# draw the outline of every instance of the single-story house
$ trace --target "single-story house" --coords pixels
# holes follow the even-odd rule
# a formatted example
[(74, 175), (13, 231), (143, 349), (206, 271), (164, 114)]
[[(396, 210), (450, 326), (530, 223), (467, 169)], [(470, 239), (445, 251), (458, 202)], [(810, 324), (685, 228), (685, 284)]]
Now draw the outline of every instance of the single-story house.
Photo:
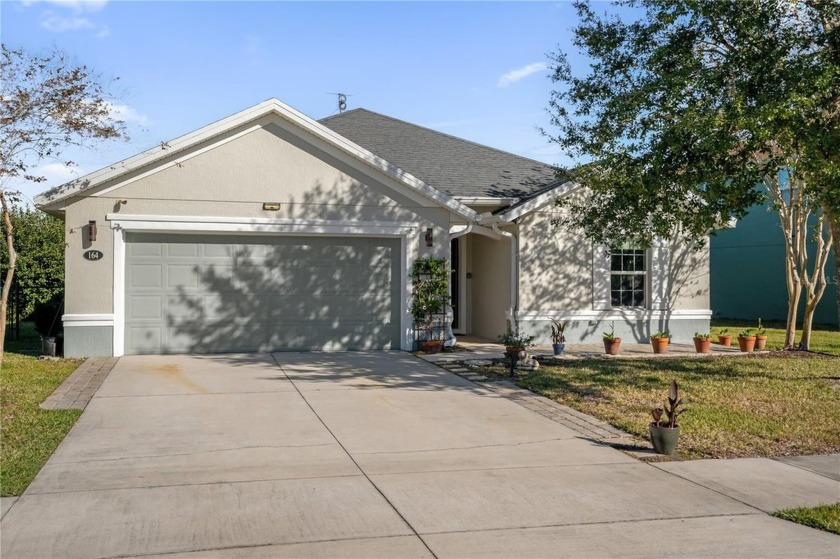
[(66, 221), (65, 354), (69, 356), (325, 349), (412, 349), (415, 337), (409, 307), (411, 265), (419, 257), (447, 258), (451, 264), (451, 318), (454, 335), (472, 334), (493, 339), (510, 327), (538, 335), (538, 342), (548, 343), (550, 317), (569, 321), (568, 342), (597, 341), (612, 324), (624, 340), (645, 341), (650, 332), (668, 327), (678, 341), (689, 341), (692, 332), (709, 328), (708, 253), (694, 253), (677, 240), (664, 239), (645, 251), (628, 244), (612, 251), (593, 245), (576, 232), (556, 229), (557, 199), (581, 191), (551, 166), (365, 110), (355, 109), (317, 121), (273, 98), (229, 117), (39, 195), (36, 206)]

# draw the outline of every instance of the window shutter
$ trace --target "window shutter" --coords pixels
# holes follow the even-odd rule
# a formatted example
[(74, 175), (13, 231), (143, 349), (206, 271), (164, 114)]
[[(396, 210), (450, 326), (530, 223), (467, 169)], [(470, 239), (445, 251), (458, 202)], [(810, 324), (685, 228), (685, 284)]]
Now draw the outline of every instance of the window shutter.
[(610, 284), (611, 281), (609, 249), (606, 245), (593, 245), (593, 279), (592, 283), (593, 293), (593, 310), (607, 310), (611, 308)]

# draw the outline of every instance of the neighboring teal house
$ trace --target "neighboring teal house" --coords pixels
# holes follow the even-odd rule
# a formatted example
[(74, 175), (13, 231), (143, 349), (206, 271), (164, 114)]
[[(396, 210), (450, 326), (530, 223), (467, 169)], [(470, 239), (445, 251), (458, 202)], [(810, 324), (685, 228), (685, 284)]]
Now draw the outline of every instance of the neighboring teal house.
[[(764, 320), (785, 320), (787, 313), (787, 291), (785, 283), (784, 238), (777, 213), (768, 205), (754, 207), (746, 217), (738, 222), (734, 228), (720, 231), (711, 238), (711, 257), (710, 286), (711, 306), (714, 318), (726, 318), (756, 320), (759, 316)], [(838, 276), (834, 263), (833, 247), (826, 270), (829, 284), (815, 312), (815, 323), (838, 324), (836, 300), (836, 284)], [(815, 253), (815, 243), (809, 243), (809, 256)], [(800, 319), (804, 308), (804, 296), (799, 307)]]

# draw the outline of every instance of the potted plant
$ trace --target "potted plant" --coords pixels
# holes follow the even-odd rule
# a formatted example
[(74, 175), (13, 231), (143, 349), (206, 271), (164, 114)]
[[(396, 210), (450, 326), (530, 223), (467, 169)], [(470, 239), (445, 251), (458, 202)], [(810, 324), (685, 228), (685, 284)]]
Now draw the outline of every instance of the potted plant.
[(413, 264), (411, 277), (412, 283), (412, 293), (411, 312), (414, 318), (417, 331), (423, 332), (423, 337), (419, 342), (421, 349), (427, 353), (436, 353), (441, 350), (443, 343), (443, 332), (440, 316), (444, 314), (446, 305), (449, 297), (447, 279), (449, 274), (445, 259), (437, 259), (429, 257), (417, 259)]
[(758, 320), (758, 327), (756, 331), (756, 335), (755, 350), (764, 350), (766, 346), (767, 339), (766, 330), (762, 325), (761, 317)]
[(707, 354), (711, 352), (711, 335), (708, 333), (703, 333), (695, 332), (693, 339), (695, 347), (696, 352), (699, 353)]
[(620, 350), (621, 338), (615, 336), (614, 331), (614, 321), (611, 324), (611, 330), (608, 332), (603, 332), (603, 338), (605, 353), (609, 355), (618, 355)]
[(657, 331), (651, 335), (650, 340), (654, 353), (657, 354), (665, 353), (669, 344), (670, 340), (670, 336), (669, 331), (665, 330), (663, 331)]
[[(675, 450), (679, 436), (679, 430), (678, 417), (688, 409), (679, 409), (682, 405), (682, 400), (679, 395), (679, 390), (676, 381), (672, 381), (669, 391), (668, 398), (664, 408), (656, 408), (651, 412), (654, 420), (650, 425), (650, 439), (655, 451), (659, 454), (670, 455)], [(661, 420), (664, 414), (666, 420)]]
[(551, 318), (552, 325), (551, 325), (553, 353), (557, 356), (562, 355), (565, 347), (565, 339), (564, 332), (567, 326), (567, 322), (561, 322)]
[(756, 340), (756, 336), (753, 329), (748, 328), (741, 331), (738, 336), (738, 342), (741, 353), (742, 352), (748, 353), (753, 352), (755, 345)]
[(503, 345), (505, 345), (506, 353), (520, 352), (532, 346), (535, 336), (522, 334), (518, 332), (514, 332), (510, 329), (504, 334), (499, 336), (498, 338)]
[(718, 336), (718, 342), (719, 344), (727, 347), (731, 346), (731, 340), (732, 336), (728, 332), (728, 328), (724, 328), (719, 331)]

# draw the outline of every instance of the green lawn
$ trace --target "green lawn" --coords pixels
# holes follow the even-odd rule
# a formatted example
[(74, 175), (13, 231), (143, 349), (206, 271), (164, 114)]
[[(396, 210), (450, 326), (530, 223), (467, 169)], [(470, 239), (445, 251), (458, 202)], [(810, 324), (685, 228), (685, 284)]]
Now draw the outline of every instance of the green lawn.
[(0, 372), (0, 451), (0, 496), (20, 495), (26, 488), (82, 413), (76, 410), (43, 410), (38, 407), (82, 361), (73, 359), (37, 360), (40, 341), (26, 322), (21, 342), (7, 342), (5, 354)]
[[(812, 330), (810, 347), (810, 351), (840, 355), (840, 333), (837, 326), (825, 325), (814, 325)], [(713, 340), (717, 340), (716, 335), (721, 328), (728, 328), (729, 332), (733, 337), (732, 345), (738, 345), (735, 338), (740, 331), (746, 328), (757, 328), (757, 321), (753, 323), (741, 320), (716, 319), (712, 321), (712, 328)], [(785, 322), (772, 321), (763, 323), (768, 337), (767, 344), (767, 349), (774, 350), (782, 349), (785, 332)], [(801, 335), (801, 331), (797, 331), (796, 341), (798, 345)]]
[(773, 515), (780, 518), (840, 535), (840, 503), (830, 504), (811, 508), (799, 508), (776, 511)]
[[(596, 416), (630, 433), (647, 438), (651, 409), (663, 405), (671, 379), (676, 380), (689, 410), (680, 418), (681, 434), (676, 456), (687, 459), (819, 454), (840, 452), (840, 357), (812, 356), (797, 352), (798, 357), (769, 354), (740, 357), (640, 359), (591, 359), (572, 361), (526, 373), (519, 381), (519, 385), (583, 412)], [(505, 374), (501, 366), (484, 369), (490, 374)]]

